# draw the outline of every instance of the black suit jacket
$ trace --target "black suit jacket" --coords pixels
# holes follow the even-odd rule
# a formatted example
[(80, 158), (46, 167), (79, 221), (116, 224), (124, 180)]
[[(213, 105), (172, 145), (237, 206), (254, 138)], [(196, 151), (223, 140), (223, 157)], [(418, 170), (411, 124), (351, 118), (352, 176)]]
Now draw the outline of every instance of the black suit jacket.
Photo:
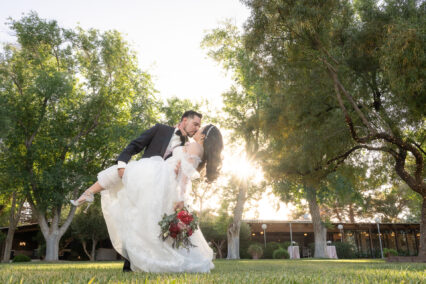
[(130, 142), (130, 143), (122, 152), (118, 157), (116, 161), (122, 161), (127, 163), (131, 158), (134, 155), (140, 152), (145, 149), (144, 153), (142, 158), (148, 158), (154, 156), (159, 156), (163, 157), (169, 143), (174, 132), (175, 128), (167, 125), (161, 124), (156, 124), (155, 126), (149, 129), (144, 132), (137, 138)]

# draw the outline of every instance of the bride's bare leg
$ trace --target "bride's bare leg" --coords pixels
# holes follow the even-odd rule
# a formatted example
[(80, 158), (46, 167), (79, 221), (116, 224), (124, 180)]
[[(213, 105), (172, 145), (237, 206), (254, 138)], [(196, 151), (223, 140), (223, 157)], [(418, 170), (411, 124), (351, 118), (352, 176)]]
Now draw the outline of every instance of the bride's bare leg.
[(105, 189), (100, 185), (98, 181), (96, 182), (85, 191), (88, 191), (92, 193), (95, 194)]
[(98, 193), (104, 189), (99, 183), (98, 181), (97, 181), (84, 192), (76, 201), (79, 203), (84, 200), (88, 197), (94, 194)]
[(121, 183), (121, 179), (117, 171), (117, 166), (112, 166), (98, 173), (98, 181), (93, 184), (87, 189), (85, 191), (77, 200), (69, 200), (74, 206), (78, 206), (86, 202), (91, 203), (94, 201), (94, 194), (98, 193), (105, 189), (112, 187)]

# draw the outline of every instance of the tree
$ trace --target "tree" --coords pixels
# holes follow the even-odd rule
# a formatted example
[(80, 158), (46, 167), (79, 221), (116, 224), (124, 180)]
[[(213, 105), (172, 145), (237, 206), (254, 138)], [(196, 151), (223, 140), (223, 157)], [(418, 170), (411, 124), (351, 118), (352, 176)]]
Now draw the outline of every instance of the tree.
[(227, 237), (227, 227), (230, 222), (230, 217), (226, 214), (219, 214), (219, 216), (211, 215), (213, 214), (203, 213), (204, 218), (200, 220), (200, 228), (206, 240), (212, 244), (215, 248), (215, 252), (217, 253), (217, 258), (223, 258)]
[[(320, 215), (323, 220), (329, 220), (335, 222), (346, 222), (355, 223), (358, 218), (364, 219), (372, 216), (373, 212), (367, 210), (370, 204), (366, 199), (366, 195), (371, 194), (370, 187), (362, 187), (360, 184), (348, 179), (344, 174), (349, 175), (357, 171), (352, 167), (341, 167), (336, 172), (330, 173), (323, 181), (321, 185), (325, 187), (324, 192), (319, 199), (320, 209)], [(308, 204), (298, 202), (292, 213), (293, 219), (298, 219), (303, 216), (309, 211)], [(344, 173), (342, 173), (342, 168), (346, 168)], [(352, 173), (348, 173), (350, 170)], [(292, 201), (290, 199), (286, 201)]]
[(227, 259), (240, 259), (241, 243), (241, 227), (244, 210), (248, 209), (247, 207), (248, 201), (260, 199), (261, 195), (264, 191), (265, 185), (261, 183), (255, 183), (252, 177), (249, 177), (253, 172), (247, 174), (247, 176), (238, 176), (233, 174), (228, 176), (228, 180), (226, 185), (222, 187), (221, 198), (222, 202), (220, 211), (220, 216), (230, 216), (226, 226), (227, 244)]
[(218, 189), (219, 186), (215, 183), (208, 183), (201, 179), (198, 179), (193, 181), (191, 196), (194, 198), (194, 204), (198, 203), (199, 205), (198, 211), (200, 215), (198, 219), (202, 219), (204, 214), (209, 212), (204, 210), (204, 202), (210, 198)]
[(21, 213), (25, 199), (19, 196), (17, 191), (14, 191), (9, 195), (11, 200), (9, 217), (8, 228), (7, 234), (5, 240), (5, 246), (3, 255), (2, 262), (10, 262), (10, 257), (13, 241), (15, 231), (17, 226), (19, 222)]
[(245, 151), (249, 162), (254, 161), (256, 155), (263, 141), (261, 136), (262, 120), (261, 118), (262, 108), (267, 98), (264, 89), (264, 84), (262, 79), (259, 75), (260, 71), (253, 60), (254, 54), (247, 51), (243, 46), (242, 37), (237, 27), (233, 26), (229, 21), (225, 21), (221, 27), (212, 30), (205, 36), (201, 44), (202, 47), (207, 50), (208, 56), (222, 65), (225, 70), (231, 72), (235, 84), (226, 92), (222, 95), (224, 103), (223, 111), (224, 113), (221, 121), (223, 126), (232, 130), (232, 141), (243, 140)]
[[(269, 1), (249, 0), (245, 2), (252, 12), (251, 16), (246, 26), (246, 46), (251, 50), (256, 50), (265, 72), (287, 79), (294, 76), (293, 69), (288, 67), (292, 64), (297, 64), (302, 72), (310, 73), (324, 80), (317, 87), (324, 84), (331, 85), (333, 92), (325, 92), (321, 97), (325, 101), (334, 93), (334, 100), (330, 106), (339, 115), (333, 118), (345, 123), (353, 143), (351, 148), (329, 159), (350, 154), (354, 155), (361, 149), (382, 153), (393, 158), (394, 171), (411, 189), (423, 197), (420, 248), (419, 256), (426, 256), (426, 185), (424, 177), (424, 164), (425, 152), (423, 148), (424, 133), (424, 106), (424, 70), (425, 58), (424, 47), (425, 3), (421, 1), (383, 1), (380, 5), (375, 1), (368, 0), (352, 2), (332, 0), (313, 3), (308, 1)], [(297, 81), (295, 88), (303, 88), (303, 84), (312, 85), (310, 81)], [(281, 84), (278, 79), (275, 85)]]
[[(223, 258), (225, 253), (227, 237), (227, 229), (229, 225), (233, 222), (233, 218), (227, 214), (227, 208), (221, 208), (226, 210), (220, 210), (218, 216), (211, 214), (211, 212), (203, 212), (204, 218), (200, 220), (200, 228), (206, 240), (212, 244), (217, 255), (217, 258)], [(250, 227), (245, 223), (241, 223), (240, 230), (240, 254), (243, 256), (247, 256), (246, 251), (249, 245), (250, 233), (251, 235)]]
[[(95, 255), (96, 247), (99, 241), (103, 240), (108, 238), (108, 233), (105, 221), (102, 212), (99, 200), (97, 200), (95, 204), (88, 209), (87, 213), (80, 211), (75, 217), (73, 221), (71, 226), (72, 230), (72, 234), (76, 236), (81, 242), (84, 251), (91, 261), (95, 261)], [(87, 245), (89, 241), (91, 244), (91, 248), (90, 253), (87, 249)]]
[(22, 184), (16, 176), (7, 174), (7, 162), (4, 154), (7, 150), (4, 143), (0, 142), (0, 159), (1, 163), (0, 170), (1, 170), (0, 177), (2, 188), (0, 195), (2, 205), (1, 206), (0, 215), (7, 220), (4, 225), (8, 227), (8, 230), (5, 239), (5, 244), (1, 262), (9, 262), (15, 231), (21, 218), (21, 214), (25, 201), (25, 195), (22, 190)]
[[(39, 18), (36, 13), (31, 13), (19, 20), (9, 20), (9, 26), (16, 34), (18, 45), (5, 45), (0, 64), (0, 94), (10, 113), (9, 120), (13, 128), (2, 141), (8, 150), (2, 153), (7, 161), (5, 172), (19, 181), (37, 219), (46, 242), (46, 261), (58, 260), (59, 241), (70, 225), (75, 212), (75, 207), (70, 208), (68, 199), (77, 198), (79, 191), (94, 182), (95, 174), (112, 162), (115, 156), (136, 132), (148, 127), (156, 117), (156, 108), (150, 76), (138, 69), (135, 55), (117, 31), (101, 32), (94, 30), (85, 31), (81, 29), (71, 30), (60, 28), (56, 21), (47, 21)], [(60, 219), (64, 210), (69, 212), (65, 219)]]
[(227, 259), (240, 259), (240, 230), (242, 217), (245, 203), (247, 199), (247, 190), (248, 184), (247, 186), (248, 181), (243, 178), (236, 182), (234, 180), (234, 184), (238, 189), (238, 193), (237, 193), (235, 206), (233, 212), (233, 216), (232, 221), (229, 225), (227, 231), (228, 251), (227, 255)]
[(418, 222), (420, 218), (421, 199), (417, 194), (410, 190), (406, 184), (398, 183), (390, 187), (377, 192), (373, 196), (370, 202), (370, 208), (376, 215), (381, 216), (381, 221), (391, 223), (398, 222), (402, 222), (408, 219), (413, 222)]
[[(201, 44), (203, 48), (208, 49), (208, 55), (223, 66), (227, 70), (233, 73), (234, 84), (229, 91), (223, 94), (224, 106), (223, 110), (226, 115), (222, 121), (222, 125), (232, 130), (232, 137), (234, 142), (241, 140), (244, 144), (246, 160), (244, 163), (254, 163), (262, 140), (261, 132), (260, 115), (264, 98), (265, 98), (262, 88), (262, 81), (259, 79), (257, 66), (252, 61), (253, 54), (246, 52), (242, 45), (241, 35), (236, 27), (232, 25), (227, 21), (219, 28), (213, 30), (205, 36)], [(250, 190), (251, 185), (248, 179), (242, 177), (237, 183), (234, 177), (233, 187), (238, 188), (238, 192), (234, 196), (236, 199), (233, 218), (233, 222), (228, 226), (228, 259), (240, 259), (240, 254), (239, 240), (241, 221), (245, 203), (248, 197), (247, 195)], [(251, 187), (259, 189), (259, 187)]]
[(161, 113), (165, 114), (164, 124), (171, 126), (173, 126), (179, 123), (184, 112), (190, 110), (199, 111), (200, 107), (200, 103), (193, 103), (191, 100), (187, 99), (180, 99), (177, 97), (172, 97), (167, 99), (167, 103), (160, 108)]
[(335, 172), (330, 174), (326, 177), (325, 184), (327, 187), (328, 194), (322, 198), (321, 205), (322, 214), (332, 220), (340, 222), (347, 222), (356, 223), (356, 217), (361, 218), (373, 217), (373, 214), (369, 208), (369, 197), (372, 191), (375, 191), (375, 186), (379, 186), (382, 184), (376, 184), (374, 178), (366, 178), (366, 167), (351, 165), (341, 165)]

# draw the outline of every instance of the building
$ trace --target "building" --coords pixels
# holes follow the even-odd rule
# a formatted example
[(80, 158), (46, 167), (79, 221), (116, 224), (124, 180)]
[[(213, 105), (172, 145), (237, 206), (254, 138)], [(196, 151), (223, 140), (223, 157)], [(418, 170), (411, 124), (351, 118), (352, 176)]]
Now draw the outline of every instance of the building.
[[(281, 243), (293, 240), (299, 245), (301, 252), (301, 257), (311, 257), (310, 244), (314, 243), (314, 239), (313, 226), (311, 221), (281, 221), (259, 220), (244, 220), (251, 227), (251, 240), (262, 243), (267, 242), (277, 242)], [(351, 243), (356, 248), (357, 256), (361, 258), (376, 258), (380, 257), (380, 244), (378, 232), (378, 227), (376, 223), (332, 223), (328, 225), (327, 236), (327, 240), (334, 242), (344, 242)], [(381, 223), (379, 225), (382, 244), (383, 248), (391, 248), (396, 250), (402, 255), (418, 255), (420, 232), (420, 225), (407, 223)], [(23, 254), (30, 256), (32, 258), (39, 258), (39, 254), (38, 250), (40, 238), (39, 228), (38, 224), (21, 225), (16, 229), (12, 248), (12, 255)], [(81, 245), (78, 240), (74, 240), (60, 253), (60, 259), (70, 259), (74, 260), (83, 259), (87, 259), (81, 249)], [(120, 257), (113, 249), (109, 240), (105, 240), (100, 243), (100, 248), (97, 252), (97, 260), (113, 260)], [(3, 256), (4, 246), (4, 242), (0, 244), (0, 252)], [(2, 227), (0, 231), (6, 234), (8, 227)], [(339, 224), (344, 225), (341, 231), (337, 228)], [(266, 230), (261, 229), (264, 223), (266, 226)]]
[[(29, 224), (25, 225), (21, 225), (16, 228), (12, 245), (12, 257), (15, 255), (22, 254), (26, 255), (32, 258), (36, 258), (38, 245), (37, 236), (38, 231), (39, 233), (39, 228), (38, 224)], [(5, 242), (0, 243), (0, 254), (2, 258), (4, 253)], [(6, 235), (9, 227), (1, 227), (0, 231)]]
[[(263, 243), (266, 235), (266, 242), (284, 242), (292, 240), (297, 242), (302, 252), (301, 257), (308, 257), (310, 253), (308, 249), (310, 244), (314, 242), (313, 226), (311, 221), (279, 221), (257, 220), (244, 220), (251, 227), (251, 240)], [(327, 233), (327, 240), (334, 242), (347, 242), (353, 244), (357, 251), (357, 255), (362, 258), (371, 258), (380, 257), (380, 242), (378, 232), (378, 227), (376, 223), (332, 223), (328, 226)], [(396, 250), (402, 255), (418, 255), (420, 232), (420, 225), (409, 223), (380, 223), (379, 226), (381, 239), (383, 248), (391, 248)], [(342, 232), (338, 228), (339, 224), (343, 225)], [(262, 224), (266, 224), (266, 230), (262, 230)], [(290, 226), (292, 231), (290, 237)]]
[[(14, 236), (11, 253), (11, 259), (16, 255), (21, 254), (26, 255), (33, 259), (39, 259), (43, 256), (45, 247), (40, 247), (40, 243), (44, 240), (41, 234), (39, 225), (36, 223), (17, 226)], [(88, 258), (83, 250), (79, 240), (64, 236), (61, 241), (66, 244), (61, 250), (60, 246), (59, 259), (64, 260), (87, 260)], [(112, 247), (112, 245), (108, 238), (107, 240), (99, 241), (98, 246), (99, 247), (96, 251), (96, 260), (116, 260), (121, 258), (119, 254), (118, 255)], [(3, 256), (5, 247), (5, 242), (3, 241), (0, 245), (0, 255)], [(0, 231), (7, 235), (8, 227), (1, 227)], [(40, 251), (40, 248), (44, 250)]]

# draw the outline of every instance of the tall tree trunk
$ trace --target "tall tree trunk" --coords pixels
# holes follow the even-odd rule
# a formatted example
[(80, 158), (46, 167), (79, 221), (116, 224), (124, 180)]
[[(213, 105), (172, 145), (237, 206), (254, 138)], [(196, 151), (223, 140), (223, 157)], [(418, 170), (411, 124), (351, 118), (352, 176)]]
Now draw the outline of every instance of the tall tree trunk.
[(305, 190), (307, 199), (309, 205), (310, 213), (312, 217), (312, 221), (314, 230), (315, 243), (315, 247), (314, 258), (328, 258), (326, 251), (326, 236), (327, 230), (323, 223), (321, 219), (320, 212), (316, 197), (316, 192), (314, 188), (308, 186), (304, 186)]
[(87, 248), (87, 244), (86, 240), (83, 240), (81, 241), (82, 245), (84, 251), (87, 256), (88, 258), (89, 256), (89, 260), (93, 260), (91, 259), (91, 255), (88, 251)]
[(96, 249), (97, 241), (96, 239), (92, 239), (92, 247), (90, 260), (93, 261), (97, 260), (95, 258)]
[[(7, 236), (5, 240), (5, 245), (4, 252), (2, 260), (2, 262), (9, 262), (10, 260), (10, 255), (12, 247), (14, 235), (16, 228), (18, 224), (25, 199), (24, 199), (20, 201), (17, 200), (16, 192), (13, 192), (12, 197), (12, 204), (9, 217), (9, 226)], [(18, 208), (15, 207), (18, 206)]]
[(426, 257), (426, 196), (423, 196), (422, 208), (421, 213), (420, 233), (419, 250), (419, 257)]
[(227, 259), (240, 259), (239, 250), (239, 239), (240, 227), (240, 223), (236, 223), (234, 222), (229, 225), (227, 233), (228, 244), (228, 248)]
[(64, 223), (59, 227), (61, 208), (52, 208), (53, 216), (50, 226), (48, 224), (45, 213), (37, 209), (35, 205), (30, 201), (34, 213), (36, 213), (39, 225), (46, 242), (46, 261), (57, 261), (59, 256), (59, 244), (60, 240), (66, 231), (69, 227), (76, 211), (76, 207), (72, 207)]
[(89, 258), (90, 261), (95, 261), (95, 254), (97, 242), (97, 240), (93, 239), (92, 240), (92, 246), (90, 254), (89, 251), (87, 249), (87, 244), (86, 240), (82, 240), (82, 246), (85, 253)]
[(59, 245), (60, 237), (58, 232), (57, 230), (54, 232), (52, 232), (46, 235), (43, 233), (46, 243), (46, 253), (45, 260), (48, 261), (57, 261), (59, 256)]
[(242, 179), (239, 187), (239, 191), (235, 208), (234, 213), (233, 222), (229, 225), (227, 233), (228, 247), (227, 259), (240, 259), (239, 248), (239, 242), (240, 228), (242, 216), (246, 199), (247, 192), (247, 188), (248, 184), (246, 179)]

